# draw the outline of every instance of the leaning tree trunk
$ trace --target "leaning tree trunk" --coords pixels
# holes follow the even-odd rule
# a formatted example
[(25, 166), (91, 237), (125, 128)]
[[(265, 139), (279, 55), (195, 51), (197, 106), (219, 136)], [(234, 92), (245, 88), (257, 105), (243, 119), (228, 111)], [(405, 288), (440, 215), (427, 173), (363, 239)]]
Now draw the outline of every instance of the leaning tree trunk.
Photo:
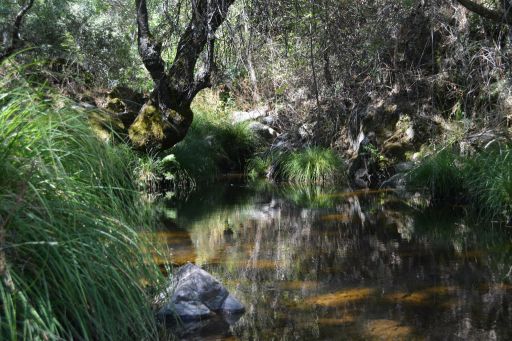
[[(138, 48), (140, 56), (154, 83), (154, 88), (149, 99), (142, 108), (137, 117), (129, 129), (129, 137), (136, 148), (148, 150), (161, 150), (169, 148), (182, 140), (186, 135), (193, 119), (193, 113), (191, 109), (191, 102), (200, 90), (211, 86), (210, 79), (214, 61), (214, 51), (215, 33), (226, 17), (230, 6), (235, 0), (192, 0), (192, 8), (191, 19), (179, 41), (176, 56), (170, 68), (166, 70), (164, 61), (161, 56), (161, 45), (152, 38), (149, 27), (146, 0), (135, 0), (137, 11), (138, 39)], [(200, 74), (195, 73), (196, 65), (205, 47), (207, 51), (207, 58), (204, 69)]]
[(28, 0), (24, 6), (20, 10), (15, 17), (11, 32), (10, 43), (8, 42), (9, 38), (6, 39), (7, 42), (4, 50), (0, 52), (0, 63), (5, 59), (9, 57), (15, 53), (20, 46), (22, 42), (20, 37), (20, 33), (22, 22), (25, 16), (34, 4), (34, 0)]

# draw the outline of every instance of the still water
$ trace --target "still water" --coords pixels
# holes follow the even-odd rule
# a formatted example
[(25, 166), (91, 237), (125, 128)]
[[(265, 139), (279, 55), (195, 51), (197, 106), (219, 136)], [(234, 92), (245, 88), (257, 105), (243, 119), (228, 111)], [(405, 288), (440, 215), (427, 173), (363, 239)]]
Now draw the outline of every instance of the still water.
[(168, 209), (171, 217), (157, 237), (168, 246), (175, 265), (194, 262), (211, 273), (245, 304), (247, 311), (237, 322), (213, 320), (194, 327), (194, 332), (180, 334), (179, 338), (195, 340), (333, 340), (351, 339), (512, 340), (512, 232), (510, 228), (495, 226), (491, 223), (477, 226), (461, 215), (449, 212), (419, 210), (414, 198), (403, 201), (391, 192), (357, 192), (307, 188), (261, 186), (227, 182), (205, 189)]

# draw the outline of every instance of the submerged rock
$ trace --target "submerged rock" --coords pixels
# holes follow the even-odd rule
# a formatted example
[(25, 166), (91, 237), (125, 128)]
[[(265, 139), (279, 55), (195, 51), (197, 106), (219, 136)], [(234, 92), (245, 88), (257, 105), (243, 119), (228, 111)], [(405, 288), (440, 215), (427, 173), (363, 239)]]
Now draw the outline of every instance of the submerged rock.
[(207, 318), (216, 314), (240, 314), (244, 312), (245, 308), (236, 298), (229, 294), (228, 290), (216, 279), (207, 272), (194, 264), (188, 263), (180, 268), (176, 273), (170, 285), (161, 297), (165, 297), (170, 298), (158, 312), (158, 317), (165, 320), (177, 317), (183, 321), (195, 321)]

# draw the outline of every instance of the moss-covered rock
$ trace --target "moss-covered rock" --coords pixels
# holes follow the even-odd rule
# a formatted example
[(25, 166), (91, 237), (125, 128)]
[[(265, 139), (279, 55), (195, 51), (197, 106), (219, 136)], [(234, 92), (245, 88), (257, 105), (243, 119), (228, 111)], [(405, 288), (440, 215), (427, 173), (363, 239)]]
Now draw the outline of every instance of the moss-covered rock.
[(181, 136), (185, 134), (170, 123), (175, 122), (175, 118), (182, 117), (178, 113), (172, 110), (166, 113), (166, 120), (160, 110), (150, 103), (146, 103), (142, 108), (137, 117), (129, 129), (129, 137), (132, 143), (137, 149), (156, 150), (161, 150), (171, 147), (176, 143), (181, 140)]
[(125, 105), (121, 99), (119, 98), (108, 98), (106, 106), (106, 109), (113, 112), (114, 113), (120, 113), (125, 111)]
[(143, 95), (127, 87), (119, 86), (111, 90), (108, 94), (105, 106), (106, 109), (118, 117), (122, 121), (125, 126), (130, 126), (134, 121), (142, 107), (145, 101)]

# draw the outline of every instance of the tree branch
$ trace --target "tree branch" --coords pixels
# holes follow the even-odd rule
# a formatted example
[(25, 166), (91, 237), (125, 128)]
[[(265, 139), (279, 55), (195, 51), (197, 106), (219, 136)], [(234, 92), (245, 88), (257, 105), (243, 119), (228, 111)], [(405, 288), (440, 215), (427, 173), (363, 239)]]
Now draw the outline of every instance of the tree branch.
[[(228, 10), (235, 0), (192, 0), (192, 17), (179, 41), (176, 55), (173, 63), (169, 71), (169, 77), (178, 90), (186, 96), (180, 100), (184, 102), (191, 101), (197, 92), (209, 86), (209, 80), (213, 66), (215, 32), (223, 22), (227, 16)], [(206, 45), (208, 45), (208, 54), (205, 72), (196, 77), (194, 73), (197, 62), (203, 50)]]
[(135, 0), (136, 3), (137, 13), (138, 41), (138, 47), (139, 53), (146, 68), (149, 72), (153, 80), (156, 81), (163, 79), (165, 76), (165, 65), (161, 57), (161, 46), (157, 43), (155, 43), (151, 35), (148, 20), (148, 13), (146, 0)]
[(21, 41), (20, 34), (21, 26), (23, 19), (27, 13), (34, 4), (35, 0), (29, 0), (20, 10), (17, 14), (14, 21), (11, 38), (11, 42), (9, 46), (0, 54), (0, 62), (2, 61), (14, 53), (18, 47)]
[(198, 92), (206, 88), (211, 87), (211, 75), (213, 70), (215, 66), (215, 34), (213, 33), (209, 20), (208, 29), (207, 52), (206, 63), (203, 71), (195, 77), (195, 81), (190, 88), (187, 96), (187, 100), (191, 102)]
[(152, 95), (154, 97), (156, 103), (165, 111), (169, 103), (171, 103), (171, 95), (167, 80), (167, 75), (165, 72), (165, 64), (161, 56), (161, 45), (154, 41), (150, 31), (148, 13), (146, 0), (135, 0), (137, 15), (137, 22), (138, 34), (137, 38), (138, 42), (138, 48), (139, 54), (155, 85), (154, 91)]
[(494, 10), (490, 9), (471, 0), (456, 0), (467, 9), (485, 18), (493, 21), (497, 23), (503, 23), (507, 24), (512, 25), (512, 14), (510, 11), (498, 10)]

